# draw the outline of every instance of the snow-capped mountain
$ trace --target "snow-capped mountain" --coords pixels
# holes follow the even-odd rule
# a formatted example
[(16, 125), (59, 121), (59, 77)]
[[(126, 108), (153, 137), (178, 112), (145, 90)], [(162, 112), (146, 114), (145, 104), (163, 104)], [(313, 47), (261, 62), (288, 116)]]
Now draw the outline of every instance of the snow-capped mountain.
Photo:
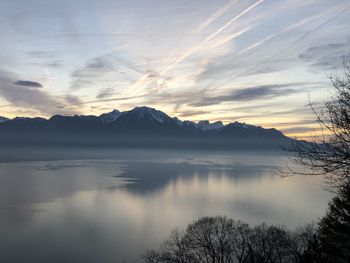
[(114, 109), (114, 110), (108, 113), (101, 114), (99, 117), (102, 121), (104, 123), (109, 124), (115, 121), (122, 113), (118, 110)]
[(153, 108), (143, 106), (127, 111), (114, 110), (108, 113), (101, 114), (100, 116), (84, 115), (67, 116), (55, 115), (49, 119), (20, 117), (12, 119), (0, 117), (0, 143), (13, 144), (29, 144), (38, 143), (42, 144), (89, 145), (114, 145), (126, 147), (132, 146), (153, 147), (179, 147), (202, 148), (215, 148), (246, 147), (250, 145), (256, 147), (260, 144), (266, 147), (274, 146), (291, 140), (275, 129), (265, 129), (261, 127), (237, 122), (224, 125), (221, 121), (211, 123), (206, 120), (196, 122), (185, 120), (183, 121), (175, 117), (171, 117), (163, 112)]
[(168, 115), (163, 112), (149, 107), (143, 106), (141, 107), (136, 107), (130, 111), (123, 113), (126, 114), (131, 115), (139, 119), (150, 120), (156, 121), (160, 123), (165, 123), (166, 121), (170, 121), (171, 119)]
[(202, 120), (197, 123), (198, 128), (203, 131), (216, 130), (218, 130), (224, 127), (223, 123), (220, 121), (216, 121), (218, 122), (211, 123), (207, 120)]
[(133, 116), (133, 117), (141, 120), (142, 119), (154, 120), (160, 123), (164, 123), (165, 121), (170, 119), (170, 117), (164, 113), (160, 111), (149, 107), (143, 106), (141, 107), (136, 107), (133, 109), (129, 111), (120, 112), (120, 111), (115, 109), (111, 112), (102, 114), (99, 117), (105, 125), (106, 124), (110, 124), (114, 122), (121, 116), (126, 115)]
[(251, 128), (261, 128), (260, 126), (256, 126), (244, 123), (242, 123), (236, 121), (236, 122), (228, 124), (233, 127), (237, 127), (246, 129)]
[(176, 117), (173, 118), (174, 121), (177, 125), (182, 127), (183, 125), (183, 121), (182, 121)]

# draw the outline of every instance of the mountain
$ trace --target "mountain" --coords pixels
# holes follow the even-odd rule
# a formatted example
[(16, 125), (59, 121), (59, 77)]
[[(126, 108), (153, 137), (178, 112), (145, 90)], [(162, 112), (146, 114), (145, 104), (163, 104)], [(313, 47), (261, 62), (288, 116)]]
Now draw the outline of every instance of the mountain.
[(121, 114), (122, 113), (118, 110), (114, 109), (112, 112), (108, 113), (101, 114), (99, 117), (103, 123), (108, 124), (109, 124), (115, 121)]
[(4, 122), (10, 119), (0, 116), (0, 123)]
[(265, 129), (261, 127), (238, 122), (230, 123), (225, 125), (220, 121), (211, 123), (205, 119), (197, 123), (192, 121), (184, 121), (169, 116), (165, 113), (156, 109), (144, 106), (135, 108), (129, 111), (121, 112), (117, 110), (97, 116), (89, 115), (81, 115), (69, 116), (55, 115), (49, 119), (18, 117), (11, 119), (0, 117), (0, 144), (10, 146), (86, 146), (131, 147), (178, 148), (215, 149), (277, 149), (293, 141), (275, 129)]
[(211, 130), (218, 130), (224, 127), (223, 123), (221, 121), (213, 122), (215, 123), (210, 123), (210, 122), (206, 120), (202, 120), (197, 123), (197, 126), (200, 130), (204, 131)]

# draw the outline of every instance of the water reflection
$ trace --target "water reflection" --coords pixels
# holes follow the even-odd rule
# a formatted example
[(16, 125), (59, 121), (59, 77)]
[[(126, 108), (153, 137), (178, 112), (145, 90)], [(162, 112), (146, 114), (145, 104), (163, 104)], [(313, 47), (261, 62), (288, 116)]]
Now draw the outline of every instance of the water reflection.
[(324, 213), (330, 195), (321, 189), (317, 178), (305, 177), (280, 178), (276, 171), (283, 163), (285, 158), (267, 155), (199, 154), (153, 154), (146, 157), (136, 154), (122, 158), (58, 161), (5, 163), (0, 164), (0, 262), (46, 262), (50, 261), (61, 262), (137, 262), (140, 254), (148, 248), (157, 247), (160, 241), (164, 239), (175, 226), (184, 226), (203, 215), (225, 215), (253, 223), (267, 222), (277, 224), (284, 224), (292, 228), (314, 220)]
[(129, 179), (132, 183), (126, 185), (127, 189), (132, 192), (136, 192), (145, 194), (162, 190), (168, 185), (178, 181), (184, 181), (188, 183), (195, 178), (197, 180), (206, 181), (209, 183), (210, 178), (222, 179), (228, 177), (235, 181), (240, 180), (252, 180), (252, 179), (260, 176), (268, 171), (274, 174), (277, 167), (264, 165), (249, 165), (249, 166), (240, 164), (226, 165), (214, 163), (201, 163), (199, 164), (187, 162), (173, 163), (137, 162), (129, 162), (124, 164), (121, 168), (122, 173), (120, 175), (121, 177)]

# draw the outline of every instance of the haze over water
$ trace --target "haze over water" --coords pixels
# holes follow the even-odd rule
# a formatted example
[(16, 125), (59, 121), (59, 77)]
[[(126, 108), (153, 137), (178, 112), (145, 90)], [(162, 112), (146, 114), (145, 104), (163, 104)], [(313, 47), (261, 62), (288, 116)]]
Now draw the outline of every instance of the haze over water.
[(10, 150), (0, 154), (1, 161), (0, 168), (0, 262), (7, 262), (116, 262), (139, 262), (142, 254), (148, 249), (157, 248), (175, 227), (183, 227), (200, 217), (222, 215), (246, 221), (252, 224), (265, 223), (283, 225), (291, 229), (314, 221), (324, 214), (330, 194), (322, 189), (320, 178), (300, 176), (282, 178), (278, 171), (285, 166), (287, 158), (280, 153), (242, 152), (146, 151), (91, 150), (75, 151), (62, 149), (61, 151), (38, 151), (41, 155), (36, 155), (34, 150), (30, 150), (30, 156), (24, 151)]

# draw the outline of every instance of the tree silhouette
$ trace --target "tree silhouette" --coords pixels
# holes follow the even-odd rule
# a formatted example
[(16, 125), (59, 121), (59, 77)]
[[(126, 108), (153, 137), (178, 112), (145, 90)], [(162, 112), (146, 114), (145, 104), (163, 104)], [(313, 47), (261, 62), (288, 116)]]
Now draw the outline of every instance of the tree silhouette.
[(350, 262), (350, 185), (348, 184), (342, 187), (338, 195), (331, 200), (328, 210), (326, 214), (321, 220), (319, 224), (320, 225), (319, 236), (321, 243), (321, 247), (322, 253), (326, 256), (325, 262), (336, 262), (341, 263)]
[(224, 217), (205, 217), (198, 220), (188, 226), (185, 231), (175, 230), (163, 244), (158, 251), (148, 251), (144, 257), (146, 263), (163, 263), (167, 262), (182, 263), (269, 263), (302, 262), (301, 259), (306, 252), (308, 241), (312, 239), (310, 234), (303, 229), (297, 233), (292, 233), (281, 227), (273, 226), (269, 226), (265, 224), (258, 225), (253, 227), (245, 223)]
[[(309, 143), (301, 142), (296, 142), (291, 149), (295, 154), (293, 159), (296, 163), (309, 168), (310, 174), (323, 175), (328, 186), (332, 189), (341, 187), (349, 183), (350, 173), (350, 71), (349, 62), (344, 61), (344, 70), (342, 75), (334, 73), (331, 79), (335, 92), (325, 104), (323, 108), (318, 112), (311, 106), (322, 129), (322, 136)], [(292, 172), (299, 173), (294, 171)]]
[(311, 143), (297, 142), (292, 149), (295, 153), (294, 162), (310, 168), (311, 174), (319, 174), (323, 175), (330, 190), (334, 191), (338, 194), (330, 201), (326, 215), (319, 221), (319, 231), (318, 235), (304, 253), (304, 259), (309, 258), (309, 262), (350, 262), (350, 71), (349, 62), (344, 61), (344, 70), (342, 75), (334, 74), (331, 80), (335, 91), (333, 95), (325, 104), (322, 110), (318, 113), (313, 109), (317, 117), (318, 122), (324, 131), (328, 131), (329, 135), (323, 134), (320, 141), (315, 140)]

